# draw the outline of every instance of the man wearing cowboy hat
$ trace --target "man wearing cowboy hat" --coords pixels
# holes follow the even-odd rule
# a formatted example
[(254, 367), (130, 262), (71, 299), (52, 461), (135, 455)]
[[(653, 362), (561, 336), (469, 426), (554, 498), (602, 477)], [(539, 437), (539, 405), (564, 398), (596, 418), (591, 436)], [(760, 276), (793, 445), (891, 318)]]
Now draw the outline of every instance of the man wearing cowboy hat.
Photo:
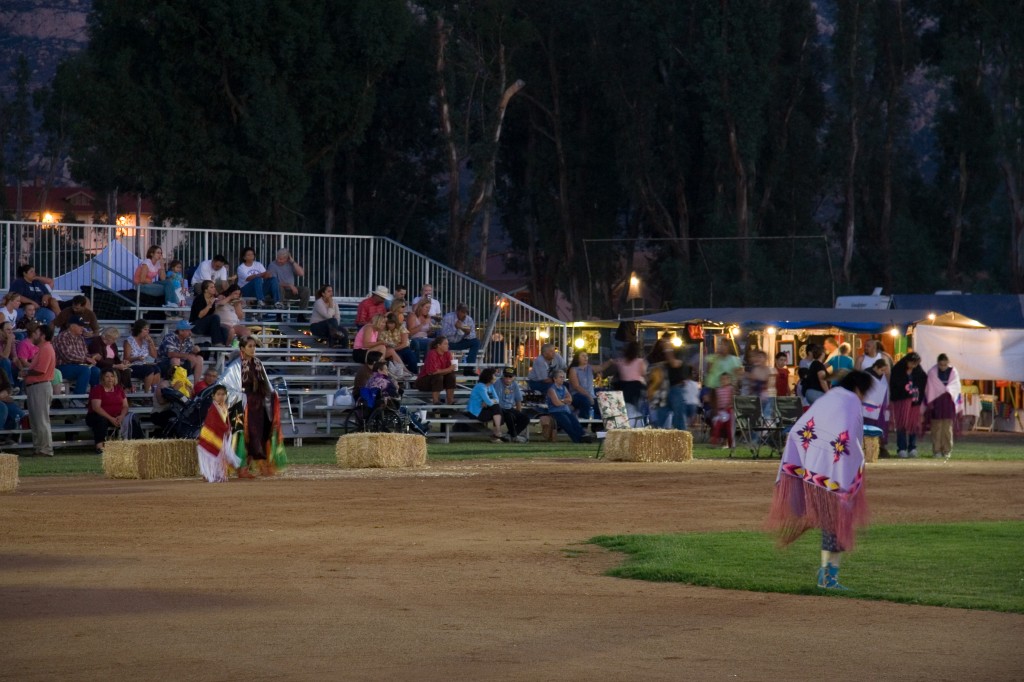
[(371, 321), (376, 314), (386, 315), (387, 313), (385, 302), (393, 299), (387, 287), (379, 284), (364, 300), (359, 303), (356, 316), (356, 326), (361, 327)]

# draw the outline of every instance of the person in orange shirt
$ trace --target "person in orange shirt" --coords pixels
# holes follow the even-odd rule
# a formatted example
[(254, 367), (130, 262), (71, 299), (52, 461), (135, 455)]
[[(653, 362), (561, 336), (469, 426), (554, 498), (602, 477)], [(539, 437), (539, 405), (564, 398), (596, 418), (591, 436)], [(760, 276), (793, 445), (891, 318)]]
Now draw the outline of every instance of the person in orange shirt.
[(49, 412), (53, 394), (52, 382), (56, 365), (56, 355), (51, 343), (53, 339), (53, 329), (48, 325), (42, 325), (33, 332), (33, 338), (39, 349), (29, 365), (21, 371), (26, 388), (27, 403), (34, 447), (34, 456), (53, 457), (53, 451)]

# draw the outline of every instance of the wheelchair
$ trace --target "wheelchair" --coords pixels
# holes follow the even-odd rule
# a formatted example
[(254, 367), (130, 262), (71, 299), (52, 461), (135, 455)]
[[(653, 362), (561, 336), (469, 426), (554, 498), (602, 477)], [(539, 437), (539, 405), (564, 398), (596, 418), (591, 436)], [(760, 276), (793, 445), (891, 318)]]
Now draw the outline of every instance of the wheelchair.
[(410, 417), (400, 410), (398, 399), (380, 395), (380, 389), (370, 388), (362, 388), (354, 405), (347, 411), (343, 426), (343, 434), (358, 432), (399, 433), (410, 433)]

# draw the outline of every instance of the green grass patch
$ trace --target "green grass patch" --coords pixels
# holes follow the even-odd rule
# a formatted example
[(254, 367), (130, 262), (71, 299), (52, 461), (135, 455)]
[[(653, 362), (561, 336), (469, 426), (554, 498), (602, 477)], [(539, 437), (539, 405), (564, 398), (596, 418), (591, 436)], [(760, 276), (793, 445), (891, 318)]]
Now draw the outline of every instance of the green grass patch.
[[(1024, 613), (1024, 521), (874, 526), (859, 534), (857, 550), (843, 554), (840, 581), (851, 590), (826, 594), (851, 598), (892, 601), (902, 603)], [(790, 547), (778, 550), (773, 537), (765, 533), (741, 532), (691, 534), (602, 536), (590, 539), (591, 543), (629, 555), (624, 564), (608, 572), (611, 576), (643, 580), (675, 582), (740, 590), (800, 594), (824, 594), (814, 584), (820, 560), (820, 532), (810, 531)]]

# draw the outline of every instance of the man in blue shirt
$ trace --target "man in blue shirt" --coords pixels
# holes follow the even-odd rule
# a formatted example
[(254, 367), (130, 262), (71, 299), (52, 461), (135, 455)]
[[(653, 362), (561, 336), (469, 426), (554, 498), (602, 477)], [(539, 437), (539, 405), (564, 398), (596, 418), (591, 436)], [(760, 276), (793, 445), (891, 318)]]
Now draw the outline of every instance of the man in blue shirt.
[(449, 339), (449, 350), (468, 350), (466, 362), (467, 367), (464, 373), (468, 375), (475, 375), (475, 370), (470, 366), (475, 365), (479, 351), (480, 343), (476, 336), (476, 330), (474, 321), (468, 314), (468, 306), (464, 303), (458, 303), (455, 311), (444, 315), (441, 328), (441, 335)]
[(39, 306), (36, 316), (37, 320), (45, 324), (51, 323), (60, 311), (59, 302), (53, 297), (48, 285), (52, 286), (54, 280), (38, 276), (33, 265), (24, 264), (18, 267), (18, 278), (11, 283), (10, 290), (20, 295), (22, 305), (32, 302)]

